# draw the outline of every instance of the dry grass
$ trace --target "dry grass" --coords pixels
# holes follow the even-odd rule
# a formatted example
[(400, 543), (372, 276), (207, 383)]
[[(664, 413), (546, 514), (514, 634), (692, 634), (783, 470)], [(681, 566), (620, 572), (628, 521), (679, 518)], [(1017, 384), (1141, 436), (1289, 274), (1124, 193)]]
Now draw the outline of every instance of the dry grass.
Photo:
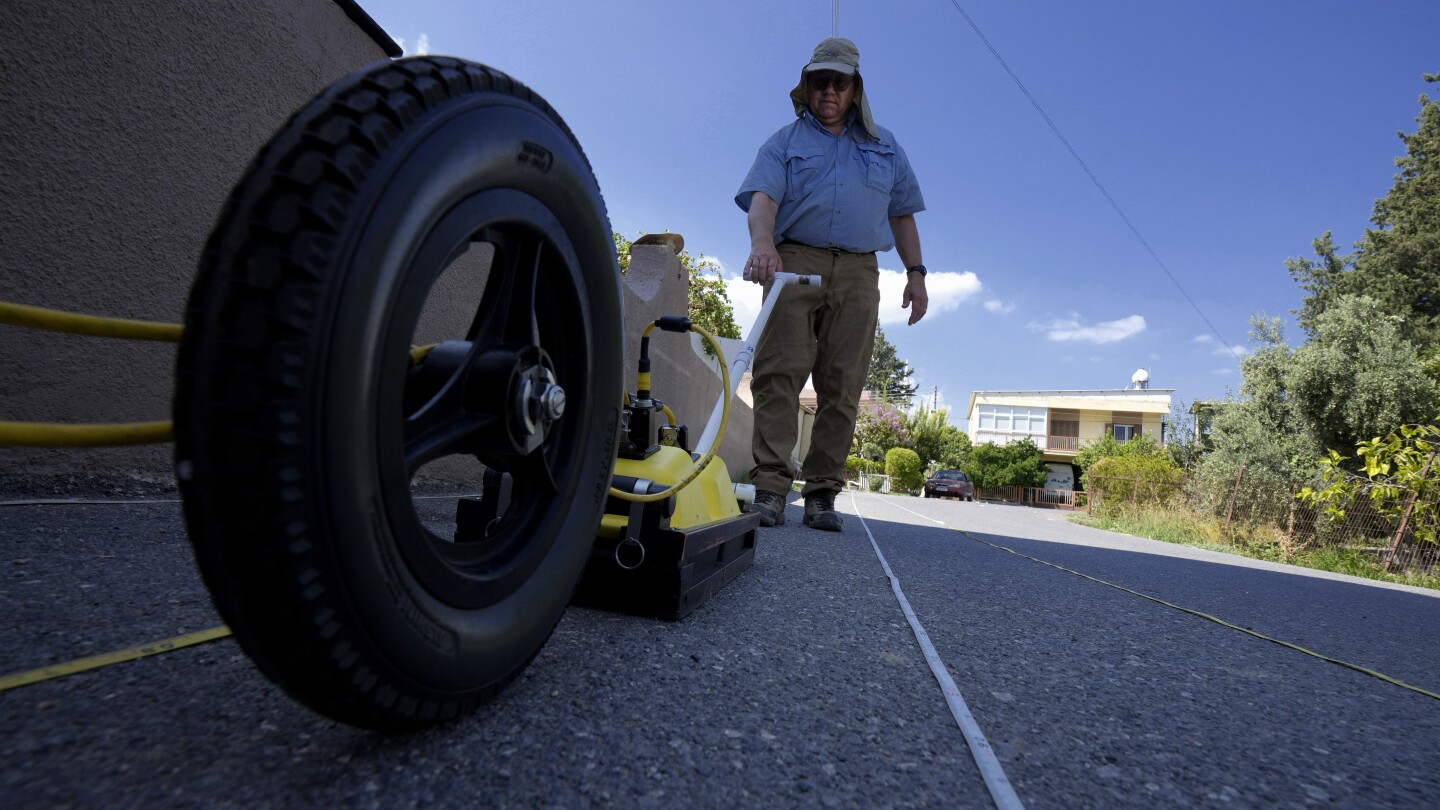
[(1198, 547), (1260, 559), (1367, 578), (1440, 590), (1440, 574), (1411, 571), (1386, 573), (1375, 549), (1339, 546), (1316, 546), (1310, 543), (1298, 542), (1281, 527), (1266, 523), (1254, 524), (1233, 523), (1227, 528), (1222, 519), (1195, 513), (1186, 507), (1174, 505), (1154, 505), (1137, 509), (1125, 509), (1091, 515), (1076, 512), (1071, 519), (1084, 525), (1162, 541)]

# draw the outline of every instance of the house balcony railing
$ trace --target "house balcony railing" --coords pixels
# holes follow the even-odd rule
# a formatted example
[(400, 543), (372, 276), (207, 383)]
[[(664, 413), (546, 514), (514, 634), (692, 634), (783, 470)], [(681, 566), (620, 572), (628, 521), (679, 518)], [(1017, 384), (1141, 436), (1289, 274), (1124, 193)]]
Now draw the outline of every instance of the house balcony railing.
[(1054, 451), (1078, 451), (1079, 438), (1070, 436), (1056, 436), (1052, 435), (1047, 437), (1046, 442), (1046, 449)]
[(976, 444), (993, 443), (1001, 446), (1029, 437), (1041, 450), (1056, 452), (1077, 452), (1079, 437), (1047, 436), (1039, 436), (1026, 434), (987, 430), (982, 429), (976, 432), (974, 440)]

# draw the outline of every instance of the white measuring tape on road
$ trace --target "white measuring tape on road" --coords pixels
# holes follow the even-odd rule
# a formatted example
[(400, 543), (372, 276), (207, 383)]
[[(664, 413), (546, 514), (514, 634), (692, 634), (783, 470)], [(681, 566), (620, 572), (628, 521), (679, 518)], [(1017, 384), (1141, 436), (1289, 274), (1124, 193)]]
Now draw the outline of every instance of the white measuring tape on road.
[(850, 493), (853, 507), (867, 535), (927, 661), (944, 694), (947, 703), (968, 744), (975, 761), (995, 803), (1000, 810), (1018, 810), (1024, 806), (1009, 781), (992, 748), (972, 714), (921, 623), (904, 594), (899, 582), (860, 512), (854, 493)]

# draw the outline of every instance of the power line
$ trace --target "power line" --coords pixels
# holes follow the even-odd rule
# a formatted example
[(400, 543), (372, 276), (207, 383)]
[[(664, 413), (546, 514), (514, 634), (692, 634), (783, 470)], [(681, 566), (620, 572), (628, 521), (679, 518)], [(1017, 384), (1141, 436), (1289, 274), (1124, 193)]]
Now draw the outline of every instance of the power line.
[(1040, 115), (1094, 184), (1156, 263), (1229, 353), (1238, 360), (1241, 356), (1228, 343), (1195, 302), (1084, 160), (1051, 118), (966, 11), (962, 8), (957, 0), (949, 0), (955, 9), (961, 14), (983, 43)]

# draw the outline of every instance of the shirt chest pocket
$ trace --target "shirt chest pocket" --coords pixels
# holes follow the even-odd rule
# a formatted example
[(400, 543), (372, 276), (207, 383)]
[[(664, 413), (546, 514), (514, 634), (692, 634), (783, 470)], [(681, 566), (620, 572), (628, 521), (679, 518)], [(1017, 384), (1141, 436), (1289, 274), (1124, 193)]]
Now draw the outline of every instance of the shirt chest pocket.
[(805, 196), (815, 190), (826, 169), (826, 156), (822, 150), (802, 147), (790, 151), (786, 157), (787, 200), (795, 200)]
[(883, 144), (860, 144), (858, 147), (864, 164), (865, 182), (868, 188), (882, 192), (888, 195), (891, 191), (895, 181), (895, 168), (896, 160), (894, 148)]

